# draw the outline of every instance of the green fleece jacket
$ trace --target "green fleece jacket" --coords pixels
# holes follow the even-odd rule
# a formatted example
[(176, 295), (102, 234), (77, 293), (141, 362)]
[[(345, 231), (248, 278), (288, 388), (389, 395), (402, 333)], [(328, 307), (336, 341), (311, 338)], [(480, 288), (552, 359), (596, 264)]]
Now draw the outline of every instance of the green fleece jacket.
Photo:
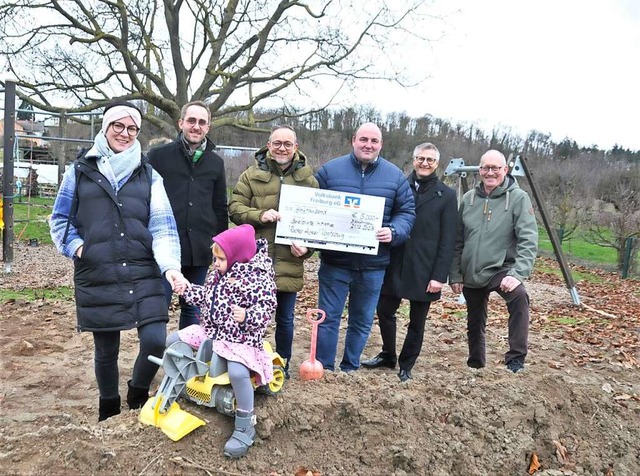
[(300, 151), (296, 152), (291, 166), (284, 173), (273, 160), (267, 148), (264, 147), (255, 153), (256, 164), (250, 167), (242, 173), (234, 189), (228, 206), (230, 219), (235, 225), (250, 224), (256, 229), (256, 238), (265, 238), (269, 245), (269, 254), (274, 264), (277, 289), (282, 292), (298, 292), (303, 288), (304, 260), (313, 254), (312, 250), (301, 258), (296, 257), (291, 253), (289, 245), (274, 244), (276, 223), (262, 223), (260, 218), (269, 209), (279, 210), (280, 191), (282, 184), (294, 185), (318, 188), (318, 184), (304, 154)]
[(494, 275), (508, 269), (508, 275), (513, 276), (522, 282), (531, 274), (537, 253), (538, 234), (536, 221), (529, 195), (519, 187), (514, 177), (507, 175), (503, 183), (486, 196), (482, 184), (464, 194), (459, 208), (458, 221), (458, 231), (454, 257), (449, 277), (450, 283), (460, 283), (471, 288), (485, 287)]

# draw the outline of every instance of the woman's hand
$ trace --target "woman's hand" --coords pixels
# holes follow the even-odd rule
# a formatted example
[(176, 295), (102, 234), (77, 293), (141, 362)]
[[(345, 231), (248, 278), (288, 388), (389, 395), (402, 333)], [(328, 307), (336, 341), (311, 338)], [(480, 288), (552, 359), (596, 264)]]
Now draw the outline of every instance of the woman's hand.
[(232, 305), (232, 316), (235, 321), (239, 323), (245, 322), (244, 321), (246, 317), (246, 309), (236, 305)]
[(172, 291), (180, 295), (181, 295), (190, 287), (191, 283), (184, 277), (180, 271), (172, 269), (166, 271), (165, 276), (167, 280), (171, 285)]

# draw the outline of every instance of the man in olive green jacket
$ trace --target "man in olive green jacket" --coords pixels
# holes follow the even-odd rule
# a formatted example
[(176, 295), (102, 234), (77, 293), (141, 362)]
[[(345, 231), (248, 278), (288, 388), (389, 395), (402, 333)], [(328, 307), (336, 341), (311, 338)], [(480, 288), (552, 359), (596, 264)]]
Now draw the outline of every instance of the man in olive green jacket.
[(485, 333), (489, 293), (496, 291), (506, 302), (509, 313), (509, 350), (505, 355), (506, 368), (515, 373), (523, 370), (527, 349), (529, 322), (529, 298), (523, 283), (531, 274), (536, 256), (538, 239), (537, 224), (529, 195), (519, 187), (514, 177), (508, 174), (505, 156), (497, 150), (490, 150), (481, 157), (479, 172), (480, 182), (476, 188), (464, 194), (459, 208), (458, 231), (453, 261), (449, 276), (450, 286), (455, 293), (463, 292), (467, 305), (467, 330), (469, 353), (467, 365), (473, 368), (480, 368), (486, 366)]
[(229, 205), (229, 213), (231, 221), (236, 224), (250, 224), (256, 229), (256, 238), (266, 238), (269, 244), (269, 252), (274, 264), (277, 289), (276, 330), (275, 334), (276, 350), (286, 361), (285, 372), (288, 378), (289, 364), (291, 358), (294, 324), (294, 310), (297, 294), (303, 287), (304, 262), (313, 252), (305, 247), (295, 243), (288, 245), (274, 244), (276, 225), (281, 216), (279, 212), (280, 189), (283, 184), (318, 188), (318, 184), (304, 154), (298, 148), (295, 130), (289, 125), (279, 125), (273, 129), (266, 146), (255, 153), (256, 163), (241, 174), (233, 192)]

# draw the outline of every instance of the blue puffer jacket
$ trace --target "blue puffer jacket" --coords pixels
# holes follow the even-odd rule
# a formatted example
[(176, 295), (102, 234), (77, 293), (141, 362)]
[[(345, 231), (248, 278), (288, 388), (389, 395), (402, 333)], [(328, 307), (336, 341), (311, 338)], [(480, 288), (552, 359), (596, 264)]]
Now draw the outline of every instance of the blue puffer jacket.
[(415, 219), (415, 206), (413, 194), (403, 173), (398, 167), (381, 157), (363, 169), (353, 153), (336, 158), (323, 165), (316, 174), (320, 188), (330, 190), (384, 197), (385, 203), (383, 222), (383, 226), (391, 226), (395, 231), (393, 240), (390, 244), (380, 243), (377, 255), (369, 255), (326, 250), (321, 250), (321, 259), (331, 265), (357, 270), (377, 269), (386, 268), (390, 260), (390, 248), (404, 242), (408, 238)]

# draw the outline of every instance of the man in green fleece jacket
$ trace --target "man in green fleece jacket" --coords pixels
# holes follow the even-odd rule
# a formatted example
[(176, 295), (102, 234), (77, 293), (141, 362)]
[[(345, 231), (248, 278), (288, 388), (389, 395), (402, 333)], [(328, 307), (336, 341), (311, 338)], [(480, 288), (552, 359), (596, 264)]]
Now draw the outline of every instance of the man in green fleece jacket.
[(506, 368), (515, 373), (523, 370), (527, 349), (529, 322), (529, 297), (523, 283), (531, 274), (537, 253), (538, 234), (536, 221), (531, 201), (527, 193), (519, 187), (514, 177), (509, 174), (505, 156), (497, 150), (490, 150), (482, 156), (479, 169), (480, 181), (476, 188), (465, 193), (459, 206), (457, 239), (449, 280), (452, 290), (456, 293), (463, 292), (467, 305), (467, 331), (469, 354), (467, 365), (473, 368), (483, 368), (486, 364), (485, 335), (488, 299), (491, 292), (496, 291), (506, 302), (509, 314), (509, 350), (505, 355)]

